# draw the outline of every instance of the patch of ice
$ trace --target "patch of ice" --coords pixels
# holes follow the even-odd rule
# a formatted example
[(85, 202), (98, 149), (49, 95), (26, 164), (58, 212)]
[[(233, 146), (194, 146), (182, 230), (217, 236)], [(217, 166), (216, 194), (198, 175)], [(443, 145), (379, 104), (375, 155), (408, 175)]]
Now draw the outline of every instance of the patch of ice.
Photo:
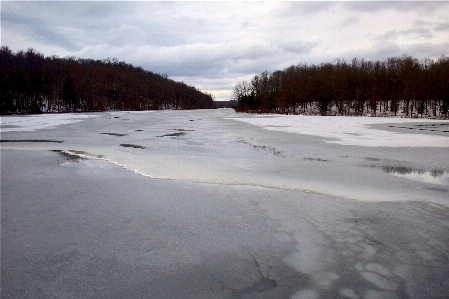
[(291, 298), (294, 299), (315, 299), (319, 298), (319, 294), (314, 291), (315, 290), (305, 289), (307, 290), (302, 290), (294, 294)]
[(324, 241), (320, 236), (316, 235), (311, 235), (307, 236), (296, 234), (295, 233), (294, 237), (297, 242), (297, 251), (293, 252), (285, 258), (285, 261), (299, 272), (307, 274), (312, 274), (317, 272), (321, 270), (322, 265), (324, 261), (324, 255), (320, 248), (322, 248)]
[(333, 272), (322, 272), (314, 275), (313, 274), (313, 278), (317, 285), (321, 286), (319, 287), (327, 288), (331, 286), (334, 280), (337, 280), (339, 277), (339, 275)]
[(293, 239), (292, 238), (289, 234), (281, 232), (275, 234), (276, 239), (277, 239), (281, 242), (289, 242)]
[(354, 266), (355, 269), (360, 272), (364, 271), (364, 265), (361, 263), (356, 263)]
[(362, 254), (368, 258), (372, 256), (377, 253), (377, 251), (375, 247), (371, 245), (367, 244), (362, 244), (362, 246), (364, 250), (364, 252)]
[(389, 123), (405, 123), (430, 122), (433, 120), (420, 119), (384, 118), (360, 117), (334, 117), (291, 115), (270, 115), (266, 116), (234, 118), (229, 118), (239, 121), (245, 122), (252, 125), (260, 126), (268, 130), (318, 136), (329, 139), (327, 142), (345, 145), (352, 145), (370, 147), (449, 147), (449, 137), (421, 134), (406, 134), (377, 129), (368, 126), (371, 125)]
[(381, 292), (373, 290), (370, 290), (366, 292), (363, 297), (365, 299), (397, 299), (398, 297), (396, 295), (389, 292)]
[(338, 291), (339, 295), (347, 298), (356, 299), (360, 298), (354, 290), (350, 289), (343, 288)]
[(376, 272), (384, 276), (389, 276), (391, 275), (391, 271), (384, 266), (380, 264), (374, 263), (370, 263), (365, 266), (365, 269), (372, 272)]
[(0, 117), (1, 126), (0, 131), (1, 133), (10, 132), (17, 131), (15, 132), (29, 131), (33, 131), (37, 130), (42, 129), (52, 128), (59, 125), (74, 123), (83, 121), (85, 119), (93, 117), (97, 117), (100, 115), (88, 114), (65, 113), (63, 114), (45, 114), (35, 115), (13, 116), (6, 116)]
[(372, 283), (378, 287), (384, 290), (388, 290), (392, 291), (397, 290), (398, 285), (397, 284), (397, 283), (377, 273), (373, 272), (361, 272), (360, 274), (368, 281)]
[(433, 260), (435, 257), (430, 253), (426, 251), (421, 250), (417, 250), (416, 252), (422, 259), (427, 260)]
[(63, 166), (75, 168), (85, 167), (93, 170), (100, 169), (114, 169), (113, 165), (108, 163), (101, 163), (98, 158), (98, 160), (94, 160), (86, 159), (87, 160), (83, 160), (76, 162), (65, 162), (61, 164)]

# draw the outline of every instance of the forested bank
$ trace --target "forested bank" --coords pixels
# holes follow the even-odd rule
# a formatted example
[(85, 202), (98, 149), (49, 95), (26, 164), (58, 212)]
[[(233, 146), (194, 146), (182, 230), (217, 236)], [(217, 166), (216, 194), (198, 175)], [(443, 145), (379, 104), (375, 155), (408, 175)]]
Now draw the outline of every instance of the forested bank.
[(60, 58), (56, 56), (46, 57), (33, 49), (14, 53), (7, 47), (1, 47), (0, 52), (0, 114), (13, 113), (80, 112), (114, 110), (146, 110), (169, 109), (196, 109), (215, 108), (213, 97), (181, 82), (176, 82), (170, 79), (165, 75), (156, 74), (117, 60), (116, 58), (101, 60), (84, 59), (73, 57)]
[(238, 102), (236, 110), (241, 112), (299, 114), (342, 115), (362, 115), (385, 116), (402, 115), (408, 117), (449, 117), (449, 58), (442, 56), (436, 61), (429, 59), (421, 60), (405, 55), (379, 61), (371, 61), (354, 59), (349, 63), (343, 60), (336, 60), (332, 63), (325, 63), (318, 65), (301, 64), (271, 73), (265, 72), (254, 76), (250, 82), (244, 81), (236, 85), (234, 89), (234, 97)]

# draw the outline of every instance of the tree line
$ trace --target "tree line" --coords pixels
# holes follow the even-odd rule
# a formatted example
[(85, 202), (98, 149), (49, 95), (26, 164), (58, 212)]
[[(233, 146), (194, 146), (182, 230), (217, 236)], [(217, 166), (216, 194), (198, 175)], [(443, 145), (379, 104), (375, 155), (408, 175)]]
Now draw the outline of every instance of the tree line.
[(0, 114), (16, 113), (83, 112), (113, 110), (147, 110), (170, 109), (198, 109), (215, 108), (212, 94), (203, 93), (195, 88), (184, 83), (171, 80), (165, 75), (157, 74), (118, 60), (117, 58), (109, 58), (102, 60), (85, 59), (73, 57), (61, 58), (57, 56), (44, 57), (44, 55), (31, 48), (26, 51), (22, 50), (14, 53), (4, 45), (0, 50)]
[(409, 117), (448, 117), (449, 107), (449, 58), (443, 56), (435, 61), (430, 59), (419, 60), (407, 55), (403, 55), (380, 61), (371, 61), (355, 58), (349, 63), (344, 60), (337, 59), (332, 63), (324, 63), (317, 65), (299, 64), (270, 74), (266, 71), (254, 76), (250, 82), (244, 81), (234, 87), (234, 97), (238, 102), (235, 109), (240, 112), (297, 114), (344, 115), (362, 115), (385, 116), (399, 115)]

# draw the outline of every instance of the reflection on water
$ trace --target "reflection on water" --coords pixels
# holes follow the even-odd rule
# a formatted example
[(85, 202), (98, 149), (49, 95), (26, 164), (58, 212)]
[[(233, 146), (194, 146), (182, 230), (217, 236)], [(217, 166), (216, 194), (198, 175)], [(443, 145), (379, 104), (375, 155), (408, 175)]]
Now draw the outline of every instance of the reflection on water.
[(382, 169), (385, 172), (394, 175), (404, 177), (408, 179), (429, 183), (445, 185), (449, 185), (449, 173), (441, 170), (435, 169), (428, 171), (421, 169), (414, 169), (410, 167), (398, 166), (383, 166)]

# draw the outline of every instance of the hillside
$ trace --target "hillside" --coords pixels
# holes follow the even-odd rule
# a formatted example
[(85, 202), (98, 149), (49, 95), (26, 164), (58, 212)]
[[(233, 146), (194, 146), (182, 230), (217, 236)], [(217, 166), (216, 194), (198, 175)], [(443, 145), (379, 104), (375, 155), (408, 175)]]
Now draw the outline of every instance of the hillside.
[(170, 79), (165, 75), (157, 74), (112, 58), (101, 60), (85, 59), (73, 57), (61, 58), (57, 56), (47, 57), (33, 49), (14, 53), (7, 47), (1, 47), (0, 52), (0, 114), (17, 113), (83, 112), (113, 110), (147, 110), (170, 109), (204, 109), (215, 108), (212, 96), (201, 92), (194, 87)]

